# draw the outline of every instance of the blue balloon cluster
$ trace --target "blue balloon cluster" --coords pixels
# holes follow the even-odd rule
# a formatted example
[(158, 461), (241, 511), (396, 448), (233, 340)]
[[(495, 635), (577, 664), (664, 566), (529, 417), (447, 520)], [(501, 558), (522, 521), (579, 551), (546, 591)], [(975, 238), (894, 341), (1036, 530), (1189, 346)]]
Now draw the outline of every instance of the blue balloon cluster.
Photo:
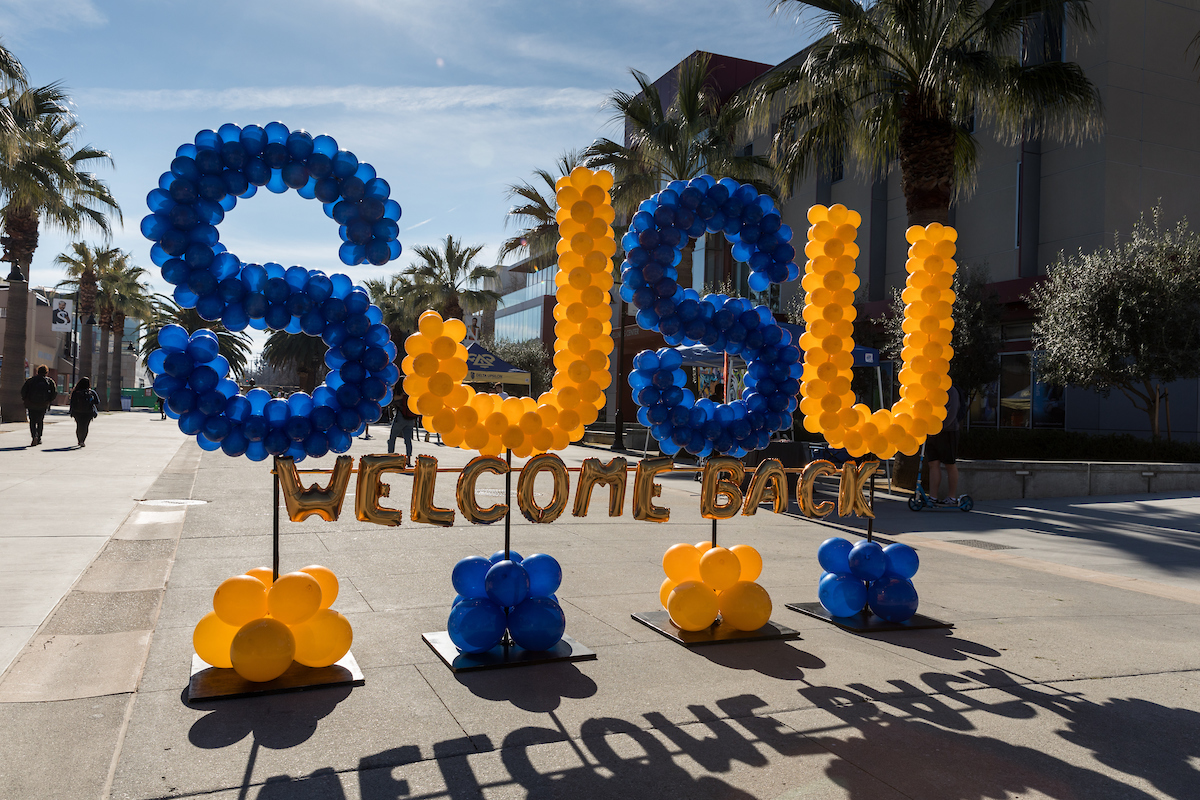
[(503, 551), (495, 553), (489, 558), (474, 556), (461, 559), (452, 570), (452, 582), (456, 592), (447, 627), (452, 642), (464, 653), (483, 653), (499, 644), (507, 630), (515, 643), (526, 650), (539, 651), (551, 649), (562, 638), (566, 623), (565, 616), (554, 594), (562, 581), (562, 570), (555, 558), (540, 553), (526, 558), (510, 550), (507, 560)]
[(818, 561), (824, 571), (818, 586), (818, 597), (823, 607), (834, 617), (852, 617), (867, 607), (877, 616), (889, 622), (898, 623), (910, 619), (917, 611), (919, 598), (911, 580), (919, 568), (919, 557), (914, 549), (902, 543), (894, 543), (884, 548), (873, 542), (860, 541), (853, 545), (844, 538), (834, 537), (823, 542), (818, 549)]
[(289, 293), (277, 285), (268, 296), (265, 286), (236, 285), (240, 261), (220, 243), (217, 227), (239, 199), (252, 197), (260, 185), (277, 194), (295, 188), (302, 197), (321, 200), (327, 215), (339, 223), (342, 242), (338, 257), (350, 267), (366, 261), (379, 266), (401, 255), (401, 246), (397, 239), (401, 207), (390, 196), (390, 188), (369, 163), (362, 163), (349, 151), (339, 149), (334, 138), (324, 135), (313, 136), (304, 130), (291, 131), (279, 121), (264, 126), (223, 124), (218, 131), (204, 130), (196, 134), (195, 143), (179, 146), (169, 169), (146, 198), (151, 213), (141, 221), (141, 233), (154, 242), (150, 255), (167, 281), (175, 287), (175, 300), (185, 308), (195, 308), (208, 320), (224, 319), (226, 326), (238, 331), (255, 321), (268, 323), (255, 328), (285, 329), (292, 320), (298, 333), (300, 319), (311, 310), (301, 298), (288, 305)]
[(748, 366), (742, 398), (726, 405), (700, 400), (682, 386), (679, 354), (669, 349), (638, 353), (630, 380), (641, 421), (669, 455), (683, 449), (700, 456), (716, 453), (740, 456), (766, 445), (774, 431), (791, 428), (802, 369), (801, 354), (790, 333), (776, 322), (769, 307), (715, 293), (702, 297), (695, 290), (678, 285), (678, 268), (686, 242), (702, 234), (722, 232), (733, 245), (733, 258), (750, 265), (749, 287), (763, 292), (770, 284), (794, 280), (799, 276), (790, 226), (784, 225), (772, 200), (749, 185), (703, 175), (686, 182), (676, 181), (641, 204), (622, 242), (625, 254), (620, 295), (637, 308), (637, 323), (642, 329), (660, 332), (670, 346), (701, 344), (714, 351), (742, 355)]
[(316, 136), (273, 122), (264, 127), (227, 125), (197, 133), (194, 144), (185, 144), (146, 201), (153, 213), (142, 220), (141, 231), (154, 242), (150, 255), (174, 289), (175, 302), (235, 332), (249, 327), (320, 336), (329, 347), (324, 359), (331, 372), (311, 396), (300, 391), (283, 401), (258, 388), (241, 397), (211, 331), (203, 330), (191, 335), (175, 324), (159, 332), (160, 349), (149, 356), (147, 366), (156, 376), (154, 390), (185, 433), (196, 436), (202, 448), (257, 460), (288, 454), (297, 460), (348, 450), (353, 436), (380, 417), (401, 374), (394, 363), (397, 353), (379, 308), (371, 304), (369, 295), (346, 275), (272, 264), (245, 264), (221, 245), (216, 227), (239, 198), (251, 197), (261, 184), (277, 194), (295, 187), (303, 197), (321, 199), (329, 215), (342, 224), (341, 260), (347, 264), (383, 264), (401, 254), (397, 236), (400, 206), (388, 197), (391, 188), (373, 170), (327, 136)]

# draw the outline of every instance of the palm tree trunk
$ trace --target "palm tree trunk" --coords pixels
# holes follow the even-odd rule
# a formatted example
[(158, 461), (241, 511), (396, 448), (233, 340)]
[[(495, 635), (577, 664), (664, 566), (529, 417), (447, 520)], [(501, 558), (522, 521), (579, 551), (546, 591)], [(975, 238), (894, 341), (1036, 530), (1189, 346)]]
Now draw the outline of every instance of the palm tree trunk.
[(82, 325), (81, 349), (79, 355), (80, 361), (76, 380), (85, 376), (91, 380), (93, 376), (93, 362), (95, 345), (94, 324), (87, 322), (93, 318), (97, 291), (95, 271), (87, 268), (80, 277), (79, 307), (77, 311)]
[(900, 159), (909, 225), (948, 224), (950, 203), (953, 185), (954, 145), (954, 129), (948, 120), (924, 114), (920, 111), (921, 102), (919, 98), (908, 101), (902, 111), (899, 138)]
[(122, 411), (121, 395), (122, 373), (122, 350), (124, 327), (123, 315), (115, 313), (113, 322), (111, 375), (109, 383), (109, 397), (108, 410), (113, 411)]
[(2, 261), (12, 263), (8, 293), (7, 316), (3, 347), (3, 364), (0, 368), (0, 421), (27, 421), (26, 411), (20, 397), (20, 389), (25, 380), (26, 330), (28, 315), (28, 277), (33, 255), (38, 243), (39, 219), (37, 213), (10, 205), (4, 212), (5, 235), (0, 240), (4, 250)]
[(28, 419), (20, 395), (20, 390), (25, 380), (26, 330), (28, 306), (28, 281), (9, 281), (3, 348), (3, 363), (0, 369), (0, 422), (23, 422)]
[(107, 400), (108, 370), (109, 329), (101, 324), (101, 332), (99, 352), (99, 364), (96, 370), (96, 378), (94, 386), (100, 401), (101, 410), (108, 410)]

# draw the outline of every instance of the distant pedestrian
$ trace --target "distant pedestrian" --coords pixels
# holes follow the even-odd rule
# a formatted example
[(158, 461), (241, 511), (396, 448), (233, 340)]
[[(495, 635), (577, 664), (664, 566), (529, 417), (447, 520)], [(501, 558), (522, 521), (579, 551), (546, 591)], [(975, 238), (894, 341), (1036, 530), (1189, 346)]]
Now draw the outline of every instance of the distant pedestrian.
[(44, 364), (37, 368), (35, 375), (24, 382), (20, 392), (21, 398), (27, 412), (32, 441), (30, 446), (37, 446), (41, 444), (45, 414), (57, 395), (57, 386), (48, 376), (48, 369)]
[(396, 438), (403, 438), (406, 448), (407, 459), (411, 464), (413, 447), (413, 433), (418, 415), (409, 408), (409, 396), (402, 391), (395, 399), (395, 411), (389, 432), (387, 453), (395, 453)]
[(165, 400), (161, 397), (157, 397), (157, 406), (160, 413), (160, 418), (164, 420), (166, 419), (165, 408)]
[[(958, 505), (958, 483), (959, 475), (956, 461), (959, 432), (960, 411), (963, 407), (961, 396), (956, 387), (952, 385), (949, 390), (945, 409), (946, 415), (940, 432), (928, 437), (925, 446), (925, 457), (929, 464), (929, 497), (933, 502), (949, 505)], [(938, 500), (942, 465), (946, 466), (948, 489), (948, 496), (943, 500)]]
[(83, 377), (77, 383), (71, 394), (69, 404), (69, 413), (76, 420), (78, 445), (84, 448), (90, 424), (98, 415), (99, 398), (96, 392), (91, 389), (91, 382), (89, 377)]

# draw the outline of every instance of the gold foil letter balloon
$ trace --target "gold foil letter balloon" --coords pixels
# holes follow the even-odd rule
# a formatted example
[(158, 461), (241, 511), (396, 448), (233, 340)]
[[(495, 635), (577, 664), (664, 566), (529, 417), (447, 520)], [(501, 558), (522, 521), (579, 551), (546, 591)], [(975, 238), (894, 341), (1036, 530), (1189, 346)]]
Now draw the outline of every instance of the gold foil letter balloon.
[(905, 305), (900, 400), (891, 408), (872, 412), (866, 404), (856, 403), (852, 389), (854, 293), (860, 283), (853, 269), (860, 248), (854, 243), (861, 216), (839, 204), (828, 208), (818, 204), (810, 208), (806, 266), (802, 286), (806, 292), (803, 316), (807, 328), (799, 343), (805, 354), (800, 407), (807, 431), (823, 433), (832, 447), (843, 447), (856, 458), (869, 452), (886, 459), (898, 452), (914, 455), (925, 437), (941, 430), (950, 378), (953, 284), (956, 230), (937, 224), (910, 227), (905, 235), (911, 246), (906, 267), (909, 274), (902, 296)]
[(673, 466), (673, 459), (668, 457), (651, 458), (639, 461), (635, 475), (633, 505), (633, 514), (635, 519), (644, 521), (661, 522), (669, 521), (670, 510), (654, 505), (653, 498), (661, 496), (662, 486), (654, 481), (656, 475), (670, 470)]
[(379, 505), (379, 499), (390, 495), (390, 487), (382, 482), (382, 476), (387, 473), (403, 473), (408, 462), (404, 455), (367, 455), (360, 458), (358, 478), (356, 485), (355, 505), (356, 517), (359, 521), (389, 526), (399, 526), (402, 521), (402, 513), (399, 509), (386, 508)]
[[(537, 523), (549, 523), (554, 521), (565, 511), (569, 498), (569, 483), (567, 470), (561, 459), (556, 454), (548, 453), (532, 457), (524, 466), (519, 477), (517, 489), (517, 503), (522, 513), (529, 521)], [(544, 471), (550, 472), (553, 480), (551, 501), (544, 507), (538, 506), (534, 498), (534, 488), (537, 475)]]
[(475, 498), (475, 489), (479, 476), (486, 472), (501, 475), (509, 473), (509, 467), (505, 462), (495, 456), (478, 456), (470, 461), (463, 469), (458, 480), (456, 491), (456, 500), (461, 513), (468, 522), (475, 523), (489, 524), (503, 518), (508, 512), (508, 504), (494, 504), (486, 508), (480, 508)]
[(770, 501), (776, 514), (784, 513), (788, 506), (788, 486), (786, 474), (780, 460), (770, 458), (762, 461), (756, 469), (747, 492), (742, 514), (747, 516), (756, 514), (759, 504)]
[[(707, 519), (728, 519), (736, 515), (742, 504), (743, 497), (740, 485), (744, 475), (744, 464), (738, 459), (727, 456), (713, 456), (706, 461), (703, 471), (701, 494), (701, 515)], [(723, 496), (729, 499), (723, 504), (717, 501)]]
[(294, 522), (300, 522), (314, 514), (326, 521), (335, 521), (339, 516), (353, 468), (352, 457), (343, 455), (337, 458), (328, 484), (323, 488), (315, 483), (305, 490), (302, 485), (293, 457), (276, 457), (275, 462), (275, 471), (278, 477), (289, 519)]
[(434, 505), (434, 494), (436, 486), (437, 460), (431, 456), (420, 455), (417, 457), (412, 490), (412, 502), (410, 512), (413, 522), (432, 524), (443, 526), (451, 526), (454, 521), (454, 509), (440, 508)]
[(607, 465), (602, 465), (598, 458), (585, 459), (581, 465), (572, 515), (580, 517), (587, 515), (593, 487), (606, 485), (610, 487), (609, 500), (609, 517), (622, 516), (626, 489), (628, 464), (624, 458), (617, 457), (609, 461)]
[(611, 225), (614, 215), (608, 192), (612, 184), (612, 173), (579, 168), (556, 183), (559, 231), (554, 356), (555, 373), (551, 389), (536, 398), (502, 398), (495, 394), (478, 393), (462, 383), (467, 374), (467, 349), (461, 344), (467, 329), (460, 319), (443, 319), (436, 312), (426, 311), (419, 319), (418, 332), (407, 338), (401, 367), (411, 410), (421, 414), (426, 428), (441, 434), (445, 444), (494, 456), (509, 448), (518, 458), (563, 448), (582, 437), (585, 426), (595, 421), (606, 400), (604, 392), (611, 381), (608, 358), (613, 349), (610, 298), (612, 261), (617, 246)]

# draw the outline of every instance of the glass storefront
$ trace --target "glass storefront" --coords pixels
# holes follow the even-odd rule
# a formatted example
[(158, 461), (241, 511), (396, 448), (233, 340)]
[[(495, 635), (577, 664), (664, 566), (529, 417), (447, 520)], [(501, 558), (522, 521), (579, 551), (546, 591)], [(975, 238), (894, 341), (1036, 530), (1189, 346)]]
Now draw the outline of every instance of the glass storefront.
[(542, 307), (540, 305), (511, 314), (503, 316), (497, 315), (495, 322), (494, 338), (498, 340), (505, 340), (515, 342), (522, 342), (531, 339), (540, 339), (542, 335)]
[(1063, 428), (1065, 423), (1065, 394), (1063, 388), (1040, 380), (1037, 373), (1035, 360), (1031, 352), (1002, 354), (1000, 358), (1001, 366), (999, 379), (991, 383), (974, 397), (970, 411), (970, 426), (975, 427), (1026, 428)]

